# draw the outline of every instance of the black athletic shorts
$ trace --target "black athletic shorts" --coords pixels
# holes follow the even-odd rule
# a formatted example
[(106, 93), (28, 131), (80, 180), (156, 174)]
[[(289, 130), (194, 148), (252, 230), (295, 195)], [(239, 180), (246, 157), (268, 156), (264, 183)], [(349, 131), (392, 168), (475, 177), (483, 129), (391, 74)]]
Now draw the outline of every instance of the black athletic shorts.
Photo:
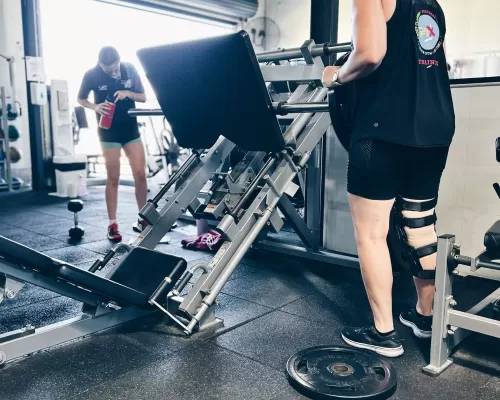
[(111, 147), (116, 147), (119, 145), (123, 146), (131, 142), (137, 141), (140, 137), (138, 125), (136, 119), (132, 119), (130, 120), (122, 121), (118, 120), (112, 122), (111, 128), (109, 129), (98, 128), (98, 132), (101, 143), (109, 144)]
[(422, 200), (431, 199), (437, 197), (441, 178), (447, 159), (449, 147), (410, 147), (387, 142), (376, 139), (364, 139), (351, 146), (349, 153), (349, 160), (347, 178), (347, 187), (348, 193), (372, 200), (388, 200), (393, 199), (399, 195), (407, 199)]

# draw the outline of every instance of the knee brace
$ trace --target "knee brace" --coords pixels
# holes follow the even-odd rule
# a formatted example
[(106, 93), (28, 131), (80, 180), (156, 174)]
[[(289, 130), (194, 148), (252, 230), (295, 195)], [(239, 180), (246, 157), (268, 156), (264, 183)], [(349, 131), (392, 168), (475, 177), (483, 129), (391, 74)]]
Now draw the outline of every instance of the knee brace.
[(408, 218), (403, 215), (403, 211), (420, 212), (426, 212), (434, 209), (437, 203), (437, 198), (423, 202), (411, 202), (399, 197), (396, 200), (391, 212), (388, 242), (393, 266), (399, 267), (408, 271), (415, 277), (422, 279), (435, 279), (435, 270), (424, 270), (421, 264), (421, 259), (437, 252), (437, 243), (433, 237), (432, 243), (418, 248), (412, 247), (409, 243), (408, 236), (405, 228), (416, 229), (431, 226), (435, 226), (437, 220), (435, 212), (431, 215), (414, 218)]

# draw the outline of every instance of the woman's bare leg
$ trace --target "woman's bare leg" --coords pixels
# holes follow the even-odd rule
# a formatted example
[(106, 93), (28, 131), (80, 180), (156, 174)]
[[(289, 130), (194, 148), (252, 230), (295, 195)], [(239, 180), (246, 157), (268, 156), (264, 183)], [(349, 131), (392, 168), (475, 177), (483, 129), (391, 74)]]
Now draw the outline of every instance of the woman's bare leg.
[(393, 276), (390, 256), (387, 241), (390, 213), (395, 200), (370, 200), (357, 196), (349, 194), (349, 202), (354, 224), (359, 259), (364, 283), (374, 317), (375, 327), (381, 333), (389, 332), (394, 330), (392, 310), (392, 290)]
[(108, 215), (110, 221), (116, 221), (117, 215), (118, 190), (120, 178), (120, 161), (121, 147), (115, 147), (113, 148), (103, 148), (102, 150), (106, 168), (107, 174), (106, 188), (105, 193)]
[(147, 190), (146, 167), (145, 154), (143, 145), (141, 141), (137, 141), (125, 145), (124, 150), (130, 164), (135, 184), (135, 194), (139, 212), (147, 202)]

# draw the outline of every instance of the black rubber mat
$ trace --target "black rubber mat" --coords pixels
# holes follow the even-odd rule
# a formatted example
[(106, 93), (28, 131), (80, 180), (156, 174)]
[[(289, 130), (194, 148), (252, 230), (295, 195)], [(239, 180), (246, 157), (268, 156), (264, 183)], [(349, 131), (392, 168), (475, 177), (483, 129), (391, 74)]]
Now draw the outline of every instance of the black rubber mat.
[[(43, 352), (0, 369), (0, 398), (9, 400), (98, 399), (103, 400), (162, 399), (294, 400), (305, 399), (288, 385), (283, 371), (287, 358), (297, 350), (314, 345), (341, 344), (339, 332), (343, 324), (365, 324), (370, 312), (359, 271), (251, 251), (244, 258), (218, 298), (215, 314), (224, 319), (224, 325), (213, 335), (186, 339), (166, 324), (161, 315), (140, 319), (116, 328)], [(455, 355), (456, 363), (438, 378), (429, 378), (420, 372), (428, 361), (429, 342), (415, 339), (409, 330), (397, 323), (404, 340), (405, 355), (392, 361), (398, 371), (399, 383), (393, 399), (422, 399), (457, 400), (475, 398), (483, 400), (498, 399), (500, 395), (500, 358), (498, 341), (477, 335), (470, 336)], [(72, 223), (64, 201), (34, 193), (22, 194), (16, 202), (9, 198), (0, 212), (0, 235), (13, 236), (22, 243), (33, 243), (41, 249), (48, 246), (47, 253), (87, 268), (111, 245), (103, 238), (107, 221), (103, 190), (93, 188), (86, 200), (81, 222), (86, 228), (85, 240), (77, 246), (67, 242), (66, 231)], [(42, 326), (79, 314), (81, 304), (28, 284), (13, 300), (0, 304), (0, 333), (30, 324)], [(458, 309), (466, 309), (499, 284), (482, 280), (456, 279)], [(186, 257), (190, 266), (211, 261), (211, 256), (198, 252), (189, 252), (178, 247), (181, 237), (194, 233), (196, 228), (187, 226), (175, 231), (175, 244), (162, 246), (162, 250)], [(416, 300), (410, 278), (398, 275), (394, 284), (394, 314), (402, 311)], [(133, 192), (129, 190), (120, 194), (122, 226), (133, 223), (135, 210)], [(278, 235), (273, 240), (297, 241), (293, 234)]]

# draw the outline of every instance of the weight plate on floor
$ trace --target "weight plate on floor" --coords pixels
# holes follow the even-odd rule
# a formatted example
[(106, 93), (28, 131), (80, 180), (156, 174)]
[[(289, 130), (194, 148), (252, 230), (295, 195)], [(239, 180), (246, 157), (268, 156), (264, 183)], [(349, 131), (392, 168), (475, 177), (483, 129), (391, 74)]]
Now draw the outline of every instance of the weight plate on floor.
[(299, 392), (313, 399), (356, 399), (387, 398), (394, 393), (397, 383), (397, 375), (393, 366), (387, 361), (368, 351), (338, 346), (320, 346), (306, 349), (298, 352), (288, 360), (286, 370), (289, 381)]

